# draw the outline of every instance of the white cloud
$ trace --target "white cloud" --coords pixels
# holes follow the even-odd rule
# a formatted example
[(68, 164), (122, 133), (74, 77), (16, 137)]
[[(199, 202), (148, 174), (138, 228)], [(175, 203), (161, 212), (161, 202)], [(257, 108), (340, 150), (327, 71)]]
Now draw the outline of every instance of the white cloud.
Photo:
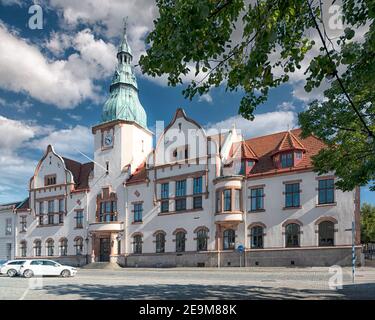
[(67, 129), (56, 130), (50, 126), (41, 126), (31, 121), (19, 121), (0, 116), (0, 148), (0, 184), (1, 188), (0, 197), (0, 203), (21, 200), (27, 195), (28, 182), (34, 171), (37, 163), (36, 159), (32, 158), (28, 149), (39, 150), (39, 158), (41, 158), (48, 144), (52, 144), (57, 152), (63, 156), (70, 157), (79, 161), (87, 162), (88, 160), (80, 155), (76, 149), (90, 156), (92, 153), (93, 137), (89, 128), (78, 126)]
[(57, 153), (63, 156), (74, 158), (72, 159), (87, 161), (87, 159), (82, 159), (82, 158), (78, 151), (79, 151), (91, 157), (92, 153), (93, 140), (93, 136), (90, 129), (80, 125), (78, 125), (72, 128), (57, 130), (52, 132), (48, 135), (36, 140), (32, 141), (30, 147), (40, 150), (44, 151), (50, 143), (52, 145)]
[(245, 139), (248, 138), (270, 134), (277, 132), (283, 131), (297, 127), (297, 117), (296, 113), (289, 111), (276, 111), (255, 115), (254, 121), (250, 121), (246, 119), (239, 115), (234, 116), (222, 121), (215, 123), (210, 123), (206, 125), (207, 131), (222, 130), (230, 130), (234, 124), (237, 130), (240, 130)]
[(19, 121), (13, 120), (0, 116), (0, 149), (4, 152), (11, 150), (17, 149), (22, 143), (35, 137), (37, 133), (38, 129), (37, 127), (33, 127), (25, 123)]
[(276, 109), (280, 111), (294, 111), (296, 107), (294, 105), (292, 102), (283, 102), (277, 106)]
[(0, 98), (0, 106), (7, 108), (13, 109), (19, 112), (23, 113), (30, 109), (33, 105), (30, 101), (26, 100), (22, 101), (17, 100), (15, 101), (8, 101), (4, 99)]
[(211, 95), (208, 93), (206, 94), (204, 94), (200, 96), (199, 97), (198, 101), (201, 102), (205, 102), (212, 103), (213, 100)]
[(45, 103), (53, 104), (63, 109), (71, 109), (86, 99), (90, 99), (94, 101), (100, 101), (100, 89), (95, 85), (94, 81), (109, 76), (113, 71), (116, 59), (116, 48), (111, 44), (106, 44), (102, 39), (96, 40), (89, 29), (82, 30), (72, 38), (72, 46), (77, 51), (73, 53), (65, 60), (59, 60), (51, 61), (44, 57), (39, 48), (22, 39), (13, 31), (8, 29), (4, 24), (0, 23), (0, 73), (0, 87), (16, 92), (24, 92), (36, 99)]
[(76, 121), (80, 121), (82, 118), (82, 116), (69, 113), (68, 112), (68, 116), (72, 119)]

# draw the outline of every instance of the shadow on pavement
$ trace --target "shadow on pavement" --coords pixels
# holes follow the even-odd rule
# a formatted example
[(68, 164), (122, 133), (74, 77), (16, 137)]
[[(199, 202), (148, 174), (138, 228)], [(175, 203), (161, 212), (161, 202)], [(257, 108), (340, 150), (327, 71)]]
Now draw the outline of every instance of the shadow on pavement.
[(250, 286), (203, 285), (177, 285), (173, 284), (153, 285), (103, 285), (99, 284), (79, 285), (70, 284), (68, 285), (51, 285), (43, 287), (44, 293), (44, 298), (71, 299), (126, 299), (213, 299), (236, 299), (240, 300), (247, 299), (375, 299), (375, 284), (367, 284), (347, 285), (341, 290), (301, 290), (282, 287), (283, 288)]

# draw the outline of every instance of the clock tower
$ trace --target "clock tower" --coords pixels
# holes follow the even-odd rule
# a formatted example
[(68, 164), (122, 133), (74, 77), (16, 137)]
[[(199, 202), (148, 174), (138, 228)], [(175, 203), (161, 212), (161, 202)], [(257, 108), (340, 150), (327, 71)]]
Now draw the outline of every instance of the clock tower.
[(132, 64), (133, 56), (127, 38), (125, 23), (122, 40), (117, 53), (117, 65), (109, 89), (109, 96), (103, 107), (101, 119), (101, 123), (93, 127), (92, 131), (95, 137), (95, 149), (94, 158), (95, 162), (94, 175), (96, 179), (106, 173), (110, 182), (128, 172), (133, 173), (143, 162), (152, 148), (152, 132), (147, 129), (147, 116), (145, 111), (139, 100), (139, 92), (136, 78)]

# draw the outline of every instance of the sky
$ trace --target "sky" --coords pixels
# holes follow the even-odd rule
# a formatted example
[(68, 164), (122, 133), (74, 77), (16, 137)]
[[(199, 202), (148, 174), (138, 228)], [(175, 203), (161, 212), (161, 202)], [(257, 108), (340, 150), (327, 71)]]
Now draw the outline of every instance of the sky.
[[(271, 91), (267, 102), (257, 108), (255, 120), (251, 122), (238, 115), (238, 108), (242, 92), (227, 93), (222, 85), (204, 96), (195, 98), (191, 101), (183, 98), (182, 90), (193, 76), (188, 74), (182, 86), (168, 87), (165, 77), (152, 78), (142, 74), (137, 64), (140, 56), (145, 53), (144, 39), (153, 27), (153, 22), (158, 13), (153, 0), (44, 0), (36, 1), (42, 9), (43, 21), (42, 29), (30, 29), (29, 21), (35, 12), (31, 6), (35, 2), (24, 0), (0, 0), (0, 203), (22, 200), (27, 196), (28, 182), (48, 144), (52, 144), (58, 154), (83, 162), (88, 162), (78, 151), (91, 156), (93, 152), (93, 139), (90, 128), (99, 123), (103, 104), (108, 96), (109, 86), (116, 64), (116, 53), (122, 34), (124, 16), (128, 18), (128, 39), (133, 52), (140, 100), (148, 115), (148, 127), (154, 129), (156, 121), (170, 122), (176, 109), (180, 107), (184, 108), (188, 116), (196, 120), (205, 128), (232, 128), (233, 122), (246, 138), (277, 132), (298, 127), (297, 115), (313, 99), (321, 96), (324, 86), (308, 94), (304, 91), (303, 70), (292, 76), (289, 83)], [(375, 196), (365, 186), (361, 191), (362, 202), (375, 203)]]

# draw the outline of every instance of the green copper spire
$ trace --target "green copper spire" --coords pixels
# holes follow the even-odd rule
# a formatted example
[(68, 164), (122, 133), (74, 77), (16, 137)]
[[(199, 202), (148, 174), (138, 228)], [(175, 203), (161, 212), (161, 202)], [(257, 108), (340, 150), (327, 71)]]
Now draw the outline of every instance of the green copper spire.
[(124, 31), (122, 40), (117, 53), (118, 64), (115, 71), (110, 87), (110, 95), (104, 105), (102, 113), (102, 122), (106, 122), (114, 120), (122, 120), (133, 121), (145, 128), (147, 128), (147, 115), (139, 100), (138, 93), (138, 88), (136, 79), (132, 65), (131, 65), (133, 56), (127, 40), (126, 29), (126, 21), (124, 24)]

